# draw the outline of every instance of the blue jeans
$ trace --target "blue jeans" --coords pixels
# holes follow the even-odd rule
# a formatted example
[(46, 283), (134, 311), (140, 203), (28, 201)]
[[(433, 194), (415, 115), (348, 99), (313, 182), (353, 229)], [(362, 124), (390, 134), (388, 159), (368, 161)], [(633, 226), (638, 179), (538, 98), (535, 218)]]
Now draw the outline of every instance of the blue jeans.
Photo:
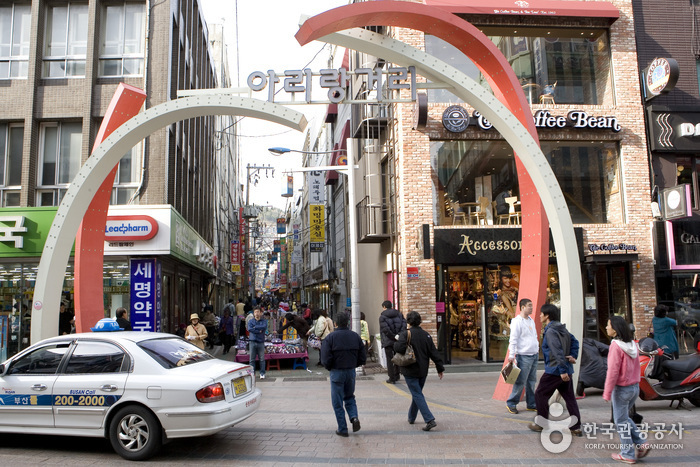
[(514, 385), (510, 396), (507, 400), (507, 405), (514, 409), (520, 400), (524, 386), (526, 391), (526, 396), (527, 408), (536, 409), (535, 390), (537, 378), (536, 375), (538, 358), (538, 354), (532, 355), (516, 355), (516, 362), (521, 371)]
[(412, 397), (412, 401), (408, 413), (408, 421), (413, 423), (417, 416), (419, 410), (424, 420), (427, 423), (435, 419), (428, 406), (422, 391), (426, 381), (426, 377), (417, 378), (405, 376), (404, 378)]
[(613, 413), (613, 418), (620, 437), (621, 446), (621, 450), (620, 454), (624, 457), (630, 459), (636, 459), (636, 446), (642, 444), (646, 441), (641, 438), (639, 429), (629, 416), (630, 410), (634, 404), (639, 394), (639, 385), (635, 384), (630, 386), (617, 386), (613, 389), (611, 398)]
[(332, 369), (330, 372), (331, 394), (332, 404), (336, 418), (339, 432), (348, 433), (348, 428), (345, 416), (345, 411), (350, 419), (357, 418), (358, 414), (355, 396), (354, 394), (356, 375), (355, 368), (351, 369)]
[(266, 364), (265, 361), (265, 347), (264, 342), (259, 342), (249, 341), (249, 363), (255, 371), (255, 363), (256, 355), (259, 359), (260, 363), (260, 376), (265, 375)]

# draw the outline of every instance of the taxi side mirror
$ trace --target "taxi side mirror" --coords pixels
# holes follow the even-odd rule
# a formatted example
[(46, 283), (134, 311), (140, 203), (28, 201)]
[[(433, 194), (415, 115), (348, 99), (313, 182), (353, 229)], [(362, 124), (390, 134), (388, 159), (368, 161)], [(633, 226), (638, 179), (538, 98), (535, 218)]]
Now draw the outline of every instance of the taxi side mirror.
[(5, 366), (4, 364), (0, 364), (0, 375), (4, 375), (5, 371)]

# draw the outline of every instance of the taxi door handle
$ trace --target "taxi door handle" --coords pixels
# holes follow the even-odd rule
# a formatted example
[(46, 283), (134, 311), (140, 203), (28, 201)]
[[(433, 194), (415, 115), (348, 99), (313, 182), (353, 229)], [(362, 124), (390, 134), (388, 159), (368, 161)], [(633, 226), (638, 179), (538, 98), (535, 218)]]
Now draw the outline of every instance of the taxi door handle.
[(108, 392), (112, 392), (117, 390), (118, 389), (116, 385), (110, 384), (106, 384), (101, 387), (101, 390)]
[(35, 385), (31, 386), (31, 389), (37, 391), (43, 391), (47, 389), (47, 386), (43, 384), (33, 384)]

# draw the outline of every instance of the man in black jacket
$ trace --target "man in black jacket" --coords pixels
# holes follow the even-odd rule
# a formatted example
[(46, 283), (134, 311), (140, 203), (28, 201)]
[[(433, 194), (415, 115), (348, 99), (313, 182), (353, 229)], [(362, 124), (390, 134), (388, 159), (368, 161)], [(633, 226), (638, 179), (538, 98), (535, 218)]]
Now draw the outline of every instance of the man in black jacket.
[(397, 340), (397, 336), (407, 328), (406, 321), (401, 313), (392, 307), (392, 303), (387, 300), (382, 303), (383, 310), (379, 318), (380, 330), (382, 346), (386, 354), (387, 364), (387, 369), (389, 378), (386, 382), (390, 384), (394, 384), (399, 380), (400, 376), (399, 371), (397, 366), (393, 364), (391, 360), (394, 355), (394, 344)]
[(348, 428), (345, 416), (346, 410), (354, 432), (360, 431), (360, 424), (354, 392), (355, 388), (356, 368), (366, 364), (366, 350), (359, 335), (348, 329), (349, 318), (347, 313), (340, 313), (337, 318), (337, 329), (329, 334), (322, 342), (321, 353), (321, 361), (324, 367), (330, 371), (331, 393), (332, 403), (338, 426), (336, 434), (343, 437), (348, 437)]

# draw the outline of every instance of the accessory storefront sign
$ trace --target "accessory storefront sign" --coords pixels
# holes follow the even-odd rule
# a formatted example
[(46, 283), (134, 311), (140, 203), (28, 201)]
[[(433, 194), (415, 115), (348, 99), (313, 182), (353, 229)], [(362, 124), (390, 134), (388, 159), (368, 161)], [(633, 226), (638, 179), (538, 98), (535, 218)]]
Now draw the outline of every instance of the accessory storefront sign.
[[(522, 240), (522, 232), (521, 228), (495, 229), (443, 229), (435, 228), (434, 233), (434, 250), (436, 263), (447, 264), (457, 264), (512, 263), (519, 263), (521, 254)], [(579, 248), (579, 255), (583, 259), (583, 228), (574, 228), (575, 234)], [(550, 234), (550, 242), (549, 263), (556, 263), (556, 253), (553, 247), (553, 241)]]

